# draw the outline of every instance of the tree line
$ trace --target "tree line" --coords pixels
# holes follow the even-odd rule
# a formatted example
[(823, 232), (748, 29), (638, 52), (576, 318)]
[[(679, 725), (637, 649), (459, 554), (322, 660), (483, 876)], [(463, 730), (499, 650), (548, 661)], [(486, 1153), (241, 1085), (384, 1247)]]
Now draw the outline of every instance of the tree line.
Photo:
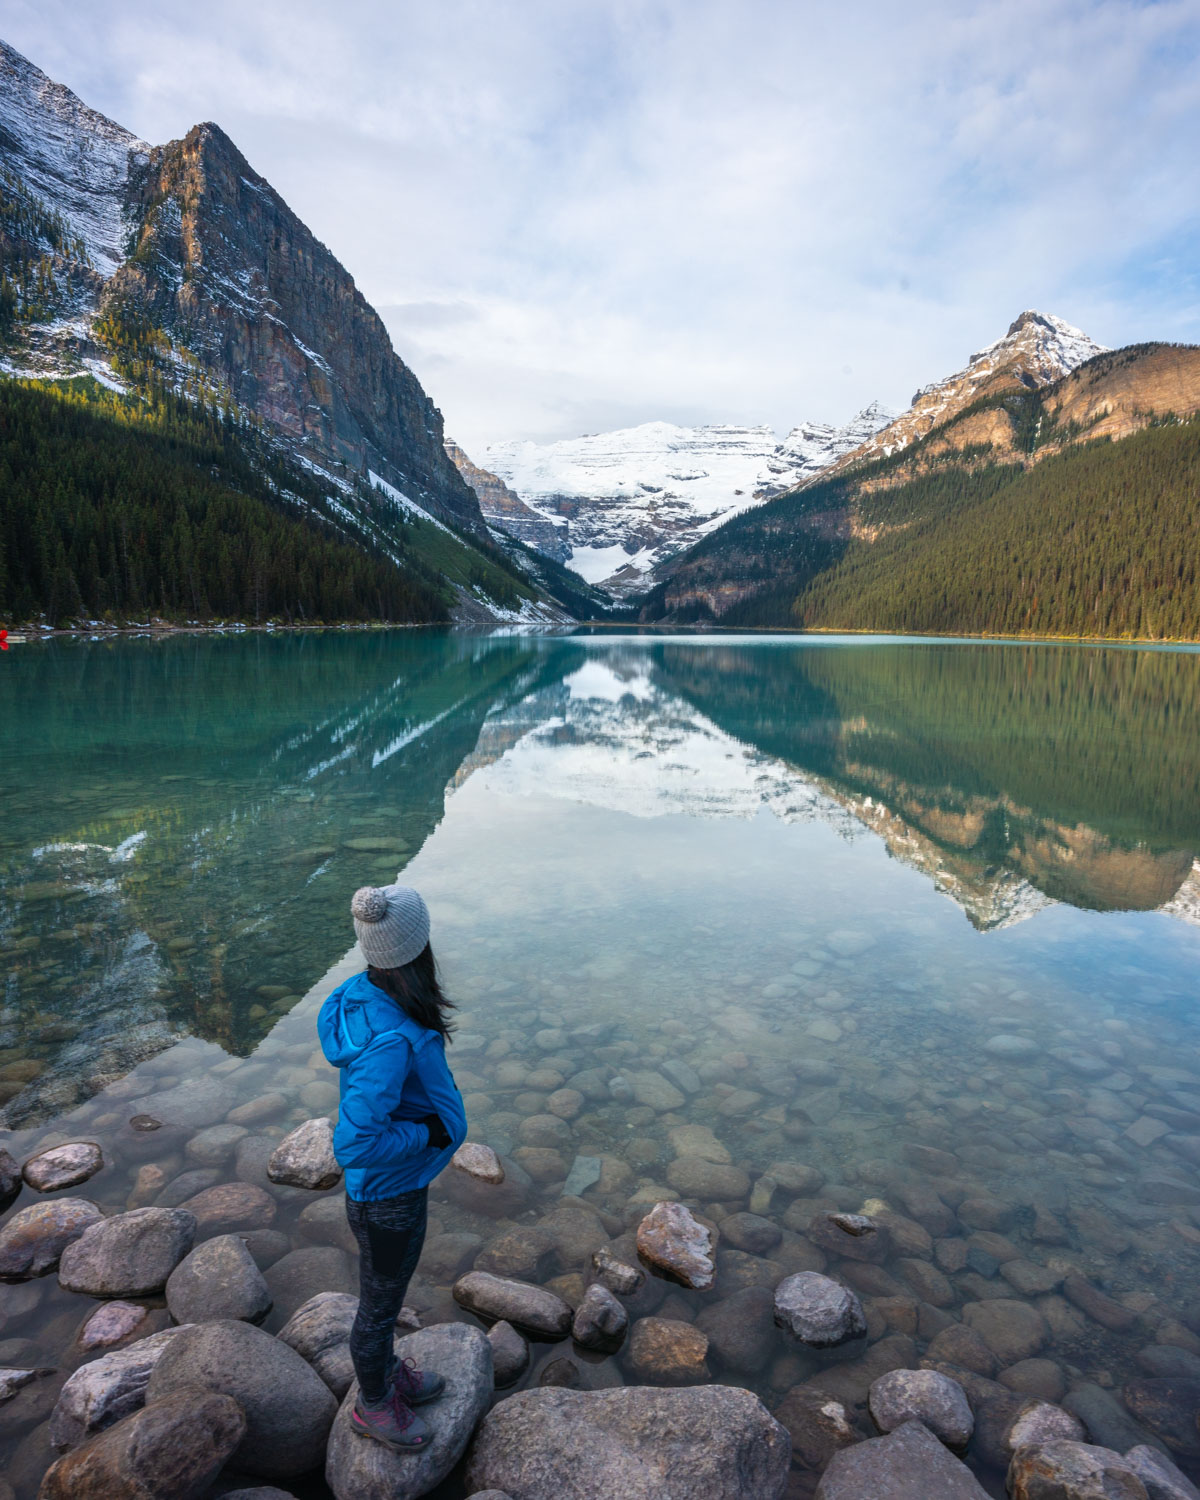
[(0, 380), (0, 617), (11, 624), (42, 618), (57, 625), (84, 618), (117, 622), (157, 616), (170, 620), (308, 623), (378, 620), (405, 623), (447, 620), (446, 590), (432, 569), (404, 556), (403, 527), (396, 528), (388, 551), (350, 543), (340, 535), (321, 488), (281, 459), (249, 451), (254, 441), (231, 413), (158, 389), (151, 398), (106, 392), (88, 379), (53, 383)]

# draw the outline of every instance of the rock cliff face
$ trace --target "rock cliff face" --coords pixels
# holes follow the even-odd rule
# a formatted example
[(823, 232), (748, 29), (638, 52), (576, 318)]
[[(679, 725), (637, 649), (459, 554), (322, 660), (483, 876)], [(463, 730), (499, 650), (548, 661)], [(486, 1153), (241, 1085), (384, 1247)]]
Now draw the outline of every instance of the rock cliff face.
[(6, 185), (19, 210), (6, 216), (5, 265), (48, 255), (56, 283), (54, 295), (26, 308), (7, 358), (9, 370), (61, 375), (83, 368), (111, 380), (104, 364), (114, 345), (142, 357), (151, 349), (168, 378), (203, 379), (210, 391), (255, 415), (289, 452), (341, 479), (377, 475), (431, 514), (486, 536), (476, 497), (444, 452), (441, 414), (394, 351), (385, 328), (345, 270), (214, 124), (197, 125), (183, 140), (152, 148), (83, 104), (8, 46), (0, 44), (0, 136)]
[(488, 525), (517, 538), (543, 555), (565, 564), (571, 555), (567, 521), (546, 516), (529, 506), (495, 474), (474, 464), (458, 444), (447, 437), (445, 444), (446, 452), (465, 481), (475, 492), (484, 518)]

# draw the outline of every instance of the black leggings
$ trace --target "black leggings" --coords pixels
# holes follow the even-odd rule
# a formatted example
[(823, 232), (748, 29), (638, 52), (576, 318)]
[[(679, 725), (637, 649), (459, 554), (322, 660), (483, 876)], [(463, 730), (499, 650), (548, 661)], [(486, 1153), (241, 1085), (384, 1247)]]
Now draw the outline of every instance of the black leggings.
[(375, 1403), (386, 1395), (388, 1375), (393, 1356), (394, 1325), (422, 1249), (426, 1232), (428, 1188), (420, 1188), (389, 1199), (362, 1203), (347, 1198), (347, 1217), (360, 1251), (360, 1303), (350, 1335), (350, 1353), (363, 1397)]

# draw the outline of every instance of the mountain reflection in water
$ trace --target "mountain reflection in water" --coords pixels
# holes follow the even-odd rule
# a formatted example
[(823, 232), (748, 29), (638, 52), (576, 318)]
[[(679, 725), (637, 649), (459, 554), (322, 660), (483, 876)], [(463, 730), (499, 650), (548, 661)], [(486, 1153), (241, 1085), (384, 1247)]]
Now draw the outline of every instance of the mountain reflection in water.
[(1200, 922), (1200, 656), (1178, 652), (1057, 647), (734, 639), (465, 638), (422, 632), (40, 644), (12, 651), (0, 674), (0, 723), (5, 769), (0, 830), (0, 956), (6, 981), (0, 1021), (0, 1104), (14, 1127), (69, 1108), (182, 1036), (197, 1035), (243, 1056), (346, 949), (348, 897), (358, 884), (389, 881), (413, 859), (444, 818), (447, 794), (475, 776), (499, 794), (535, 792), (634, 815), (824, 820), (849, 840), (878, 834), (894, 857), (928, 876), (981, 929), (1005, 927), (1055, 902), (1098, 911), (1155, 909)]

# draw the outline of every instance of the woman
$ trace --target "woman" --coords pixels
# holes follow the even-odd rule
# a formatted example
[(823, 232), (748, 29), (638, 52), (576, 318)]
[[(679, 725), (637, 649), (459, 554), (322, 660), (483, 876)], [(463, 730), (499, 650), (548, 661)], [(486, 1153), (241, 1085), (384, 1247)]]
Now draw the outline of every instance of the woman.
[(335, 990), (322, 1005), (317, 1026), (325, 1057), (341, 1071), (339, 1118), (334, 1134), (334, 1151), (345, 1173), (348, 1219), (360, 1251), (360, 1300), (349, 1345), (360, 1390), (351, 1420), (356, 1430), (403, 1452), (427, 1449), (433, 1434), (412, 1408), (433, 1399), (445, 1388), (442, 1377), (394, 1359), (394, 1325), (425, 1238), (428, 1185), (465, 1139), (467, 1126), (462, 1100), (445, 1058), (450, 1003), (441, 992), (429, 939), (429, 912), (418, 892), (395, 884), (358, 890), (350, 903), (355, 929), (368, 967)]

